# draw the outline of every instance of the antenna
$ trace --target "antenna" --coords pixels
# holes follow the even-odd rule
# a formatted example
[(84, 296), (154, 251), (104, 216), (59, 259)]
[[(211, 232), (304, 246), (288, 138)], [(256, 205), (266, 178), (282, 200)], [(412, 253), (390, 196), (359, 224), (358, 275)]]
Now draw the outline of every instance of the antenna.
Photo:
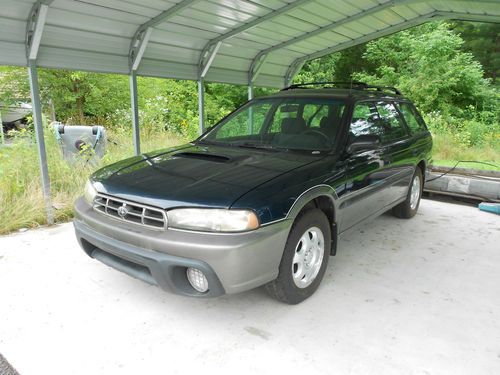
[(349, 95), (352, 95), (353, 83), (353, 77), (352, 66), (351, 68), (350, 83)]

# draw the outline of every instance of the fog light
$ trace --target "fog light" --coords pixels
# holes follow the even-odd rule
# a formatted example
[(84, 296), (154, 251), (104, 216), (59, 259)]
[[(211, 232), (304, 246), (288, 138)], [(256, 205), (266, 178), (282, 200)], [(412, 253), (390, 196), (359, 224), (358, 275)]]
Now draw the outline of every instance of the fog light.
[(186, 274), (187, 272), (187, 276), (188, 280), (194, 289), (202, 293), (206, 292), (208, 289), (208, 282), (203, 272), (195, 268), (188, 268)]

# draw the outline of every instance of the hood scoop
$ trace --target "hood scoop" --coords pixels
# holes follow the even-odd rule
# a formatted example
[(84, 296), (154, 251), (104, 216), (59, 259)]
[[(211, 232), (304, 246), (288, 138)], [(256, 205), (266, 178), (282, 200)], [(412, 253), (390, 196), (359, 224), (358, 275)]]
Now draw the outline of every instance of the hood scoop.
[(187, 152), (180, 152), (173, 155), (176, 158), (186, 158), (202, 160), (210, 161), (218, 163), (225, 163), (230, 161), (231, 159), (228, 157), (223, 155), (211, 154), (207, 153)]

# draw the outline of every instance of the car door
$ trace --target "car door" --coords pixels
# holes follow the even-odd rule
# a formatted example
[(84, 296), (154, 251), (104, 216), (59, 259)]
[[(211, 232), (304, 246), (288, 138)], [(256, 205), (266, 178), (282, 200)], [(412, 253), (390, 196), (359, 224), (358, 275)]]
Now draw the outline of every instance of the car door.
[[(344, 170), (345, 180), (341, 188), (336, 189), (339, 200), (339, 230), (342, 232), (352, 227), (369, 216), (376, 213), (380, 208), (381, 183), (383, 179), (384, 159), (383, 150), (380, 146), (360, 151), (345, 155), (341, 163)], [(362, 101), (355, 104), (349, 126), (348, 145), (359, 136), (364, 135), (382, 135), (382, 129), (375, 101)]]
[(412, 140), (406, 124), (397, 108), (392, 100), (380, 100), (376, 104), (382, 126), (381, 138), (384, 166), (381, 172), (383, 180), (383, 188), (379, 197), (379, 209), (388, 208), (396, 202), (406, 197), (408, 188), (415, 169), (415, 154), (416, 149), (412, 147)]
[(418, 163), (422, 160), (429, 162), (430, 153), (432, 148), (432, 137), (426, 126), (424, 121), (413, 104), (406, 101), (399, 101), (401, 102), (395, 103), (411, 134), (411, 138), (412, 138), (410, 146), (414, 159), (414, 163)]

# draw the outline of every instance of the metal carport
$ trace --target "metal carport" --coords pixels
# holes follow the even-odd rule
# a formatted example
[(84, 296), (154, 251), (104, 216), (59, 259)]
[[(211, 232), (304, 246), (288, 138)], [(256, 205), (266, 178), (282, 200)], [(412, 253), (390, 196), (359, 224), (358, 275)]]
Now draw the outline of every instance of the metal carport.
[(199, 91), (200, 131), (204, 128), (204, 81), (248, 85), (249, 98), (253, 98), (253, 85), (278, 88), (290, 82), (306, 61), (432, 20), (451, 19), (490, 22), (500, 22), (500, 0), (221, 0), (0, 0), (0, 65), (16, 65), (28, 67), (41, 173), (49, 223), (53, 222), (50, 194), (50, 188), (44, 143), (37, 73), (37, 67), (55, 68), (124, 74), (130, 75), (131, 102), (136, 155), (140, 153), (139, 124), (136, 75), (180, 79), (197, 80)]

